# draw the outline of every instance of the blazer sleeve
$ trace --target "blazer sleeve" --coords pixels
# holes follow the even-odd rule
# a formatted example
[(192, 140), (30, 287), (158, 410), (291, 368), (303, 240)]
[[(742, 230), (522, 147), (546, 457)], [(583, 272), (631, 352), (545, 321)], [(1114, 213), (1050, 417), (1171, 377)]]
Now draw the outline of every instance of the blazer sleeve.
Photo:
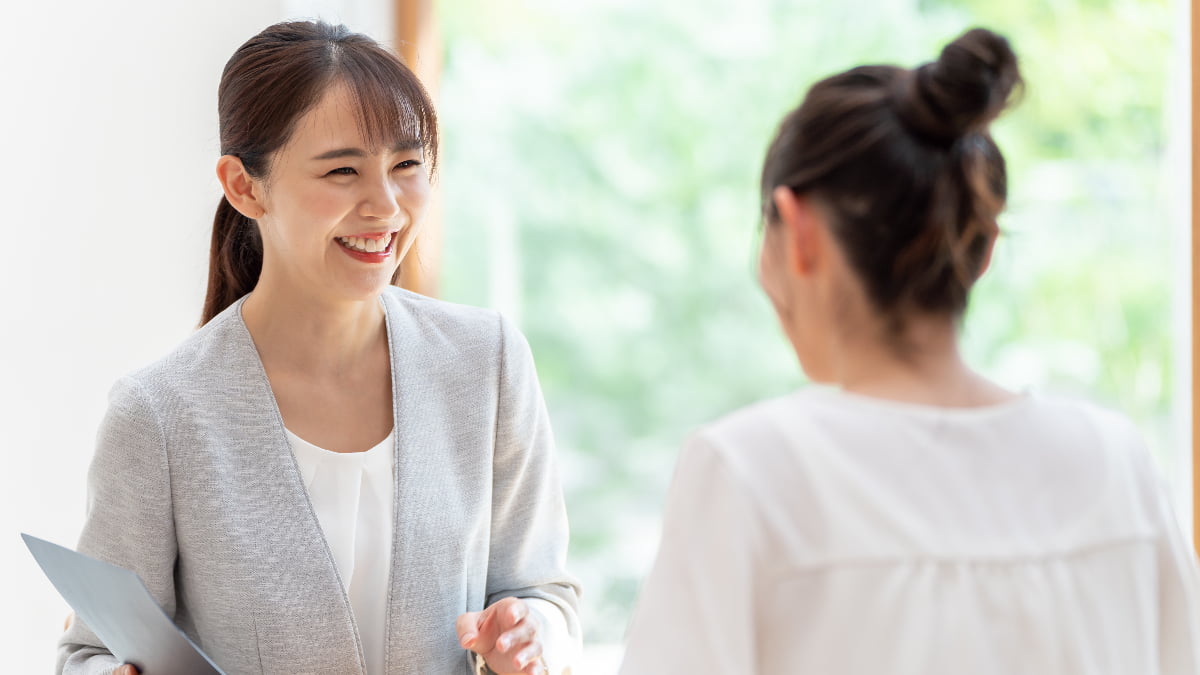
[[(108, 409), (98, 432), (96, 449), (87, 477), (87, 514), (78, 546), (80, 552), (136, 572), (168, 615), (174, 619), (176, 607), (173, 575), (177, 551), (172, 511), (170, 480), (163, 429), (141, 385), (131, 378), (123, 378), (111, 389)], [(107, 675), (121, 665), (86, 624), (77, 617), (59, 641), (56, 672), (63, 674)]]
[(562, 612), (568, 628), (570, 640), (578, 647), (581, 631), (577, 613), (579, 586), (577, 580), (566, 572), (566, 555), (569, 536), (567, 519), (560, 481), (554, 458), (554, 440), (530, 349), (525, 339), (511, 323), (501, 317), (500, 328), (502, 334), (494, 447), (490, 550), (487, 579), (487, 606), (505, 597), (537, 598), (549, 602)]

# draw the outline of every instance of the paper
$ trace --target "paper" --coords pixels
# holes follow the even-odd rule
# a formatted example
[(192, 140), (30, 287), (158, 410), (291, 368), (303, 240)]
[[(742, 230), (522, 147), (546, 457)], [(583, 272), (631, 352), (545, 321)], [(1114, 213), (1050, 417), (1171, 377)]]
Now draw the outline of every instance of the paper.
[(51, 582), (68, 603), (118, 660), (136, 666), (141, 675), (224, 675), (222, 671), (176, 626), (157, 603), (140, 578), (133, 572), (23, 533), (25, 543)]

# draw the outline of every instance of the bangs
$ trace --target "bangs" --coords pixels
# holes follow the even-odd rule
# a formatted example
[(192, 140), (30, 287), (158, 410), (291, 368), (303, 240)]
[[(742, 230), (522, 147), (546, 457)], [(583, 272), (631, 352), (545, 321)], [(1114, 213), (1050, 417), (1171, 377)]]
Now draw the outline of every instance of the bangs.
[(393, 55), (381, 49), (368, 50), (348, 49), (340, 44), (335, 50), (332, 78), (346, 83), (357, 109), (360, 132), (372, 150), (385, 147), (421, 149), (431, 177), (436, 172), (438, 150), (437, 119), (432, 103), (425, 89), (414, 74)]

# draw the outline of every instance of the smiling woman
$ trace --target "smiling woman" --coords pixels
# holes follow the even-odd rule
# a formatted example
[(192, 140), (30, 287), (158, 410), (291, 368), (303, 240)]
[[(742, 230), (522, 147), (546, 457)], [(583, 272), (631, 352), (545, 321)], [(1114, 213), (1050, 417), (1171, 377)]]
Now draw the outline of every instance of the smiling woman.
[[(361, 163), (372, 156), (388, 161), (378, 151), (389, 146), (403, 163), (428, 164), (421, 181), (408, 181), (408, 202), (415, 203), (416, 191), (423, 187), (421, 207), (427, 202), (428, 180), (436, 170), (438, 142), (436, 115), (429, 97), (415, 76), (394, 57), (367, 37), (343, 31), (332, 49), (320, 40), (306, 40), (294, 23), (274, 26), (244, 44), (226, 66), (218, 93), (222, 159), (217, 168), (226, 192), (214, 220), (208, 291), (202, 319), (203, 324), (254, 287), (264, 262), (261, 239), (252, 219), (258, 219), (262, 204), (245, 203), (243, 209), (234, 208), (229, 199), (232, 187), (235, 198), (255, 184), (258, 194), (246, 195), (262, 199), (269, 173), (281, 171), (308, 174), (326, 170), (312, 178), (325, 178), (327, 173), (348, 177), (361, 171), (336, 160), (353, 159)], [(407, 248), (393, 259), (397, 266)], [(288, 152), (272, 157), (287, 144)]]
[[(224, 194), (214, 219), (210, 272), (201, 328), (169, 356), (122, 379), (113, 389), (89, 475), (89, 507), (79, 550), (137, 572), (169, 615), (225, 672), (524, 673), (562, 672), (578, 646), (577, 583), (563, 568), (568, 534), (550, 429), (528, 346), (519, 332), (497, 313), (424, 298), (391, 285), (425, 215), (437, 153), (436, 121), (429, 97), (408, 68), (371, 39), (324, 23), (275, 24), (244, 44), (226, 66), (219, 91), (222, 156), (216, 166)], [(60, 642), (60, 673), (110, 672), (121, 665), (83, 621), (74, 621)]]

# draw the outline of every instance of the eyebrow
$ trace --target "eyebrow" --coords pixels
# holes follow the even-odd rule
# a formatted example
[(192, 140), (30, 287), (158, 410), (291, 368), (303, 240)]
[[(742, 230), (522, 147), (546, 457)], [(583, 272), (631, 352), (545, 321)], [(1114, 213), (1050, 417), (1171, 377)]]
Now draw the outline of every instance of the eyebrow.
[[(353, 147), (348, 147), (328, 151), (316, 156), (312, 158), (314, 161), (345, 158), (362, 158), (367, 157), (371, 154), (364, 149)], [(401, 152), (414, 150), (423, 148), (422, 144), (418, 139), (401, 141), (395, 144), (391, 147), (391, 152)]]

